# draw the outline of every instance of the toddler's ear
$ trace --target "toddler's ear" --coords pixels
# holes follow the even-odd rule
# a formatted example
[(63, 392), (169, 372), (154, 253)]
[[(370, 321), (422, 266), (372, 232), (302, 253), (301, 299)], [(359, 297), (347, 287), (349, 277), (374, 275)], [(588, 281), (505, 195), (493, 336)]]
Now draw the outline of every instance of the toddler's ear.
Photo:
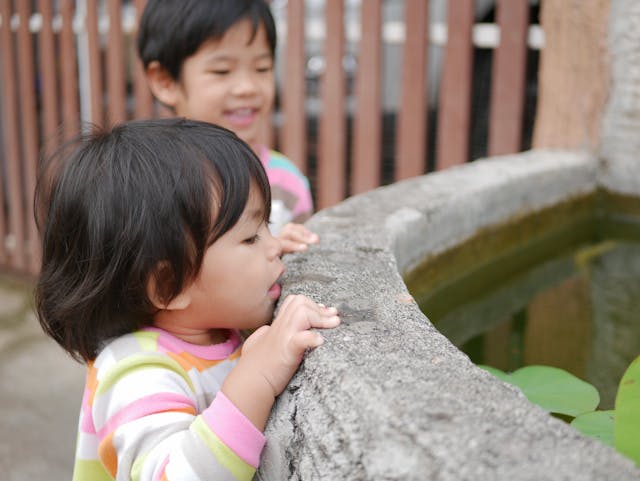
[(174, 80), (167, 70), (157, 61), (152, 61), (146, 69), (146, 76), (151, 91), (154, 97), (162, 103), (169, 107), (174, 108), (177, 102), (177, 95), (179, 87), (178, 82)]
[(148, 298), (157, 309), (162, 310), (184, 310), (190, 305), (191, 299), (189, 286), (186, 286), (178, 295), (167, 301), (173, 280), (171, 273), (171, 268), (167, 262), (159, 262), (154, 272), (150, 274), (146, 284), (146, 291)]

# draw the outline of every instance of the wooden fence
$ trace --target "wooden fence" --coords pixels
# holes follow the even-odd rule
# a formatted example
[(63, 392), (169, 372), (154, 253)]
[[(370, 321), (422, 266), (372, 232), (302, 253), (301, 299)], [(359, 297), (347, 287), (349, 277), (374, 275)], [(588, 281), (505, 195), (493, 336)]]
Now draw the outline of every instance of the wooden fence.
[[(342, 64), (347, 43), (343, 19), (345, 12), (345, 0), (325, 0), (324, 69), (319, 82), (320, 113), (312, 120), (305, 106), (308, 84), (304, 1), (289, 0), (286, 7), (286, 34), (279, 37), (284, 74), (279, 85), (279, 111), (272, 129), (274, 145), (298, 164), (310, 178), (317, 208), (325, 208), (351, 195), (377, 187), (382, 184), (469, 161), (474, 154), (470, 149), (475, 104), (487, 98), (486, 155), (515, 152), (527, 147), (528, 126), (524, 125), (525, 87), (531, 29), (529, 0), (496, 0), (495, 26), (477, 25), (473, 0), (449, 0), (454, 6), (438, 29), (429, 19), (429, 0), (404, 1), (404, 18), (397, 41), (403, 46), (397, 84), (397, 107), (390, 117), (384, 115), (382, 106), (385, 29), (381, 0), (361, 1), (360, 24), (357, 41), (357, 70), (351, 86)], [(31, 209), (39, 151), (55, 146), (78, 131), (82, 121), (108, 125), (130, 119), (167, 115), (153, 102), (135, 52), (136, 19), (146, 0), (95, 0), (0, 0), (0, 109), (0, 269), (31, 275), (39, 270), (39, 246)], [(477, 66), (477, 34), (483, 30), (500, 39), (490, 54), (491, 81), (482, 92), (473, 81)], [(428, 70), (429, 45), (441, 45), (444, 59), (438, 73), (440, 87), (435, 106), (429, 102)]]

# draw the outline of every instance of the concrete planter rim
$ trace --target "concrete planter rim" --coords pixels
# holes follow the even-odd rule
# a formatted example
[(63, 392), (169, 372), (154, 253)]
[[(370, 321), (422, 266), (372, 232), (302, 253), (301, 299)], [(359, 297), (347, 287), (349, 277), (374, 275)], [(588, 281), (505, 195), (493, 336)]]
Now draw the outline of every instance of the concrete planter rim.
[(328, 342), (310, 354), (289, 387), (278, 400), (266, 432), (268, 440), (257, 479), (487, 479), (500, 480), (523, 479), (640, 479), (640, 469), (611, 449), (580, 434), (528, 402), (518, 391), (479, 369), (435, 329), (413, 301), (400, 276), (428, 254), (443, 251), (473, 235), (479, 228), (501, 222), (518, 212), (543, 208), (571, 197), (585, 195), (601, 186), (602, 167), (592, 154), (578, 151), (534, 151), (486, 160), (393, 184), (352, 198), (315, 215), (307, 225), (321, 236), (322, 242), (305, 253), (284, 257), (287, 268), (283, 294), (301, 293), (340, 309), (344, 325), (333, 331), (322, 332)]

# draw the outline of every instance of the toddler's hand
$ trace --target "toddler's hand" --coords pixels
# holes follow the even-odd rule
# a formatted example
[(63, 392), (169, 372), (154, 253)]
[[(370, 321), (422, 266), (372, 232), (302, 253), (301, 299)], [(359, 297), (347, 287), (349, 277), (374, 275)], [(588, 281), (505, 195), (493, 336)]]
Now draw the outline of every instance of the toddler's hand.
[(302, 295), (289, 296), (284, 300), (276, 317), (270, 326), (262, 326), (257, 330), (245, 341), (242, 354), (244, 360), (252, 359), (256, 370), (272, 389), (275, 397), (282, 392), (297, 369), (306, 350), (317, 347), (325, 341), (319, 333), (308, 330), (312, 328), (332, 328), (338, 326), (340, 322), (336, 309), (323, 306)]
[(283, 253), (287, 253), (298, 252), (306, 250), (309, 244), (314, 244), (319, 242), (319, 238), (318, 235), (310, 231), (303, 224), (287, 223), (282, 229), (278, 237), (281, 242)]
[(276, 317), (271, 325), (259, 327), (244, 343), (240, 359), (224, 381), (222, 391), (235, 405), (258, 429), (263, 430), (270, 411), (276, 396), (282, 392), (297, 369), (306, 350), (314, 348), (322, 344), (324, 340), (320, 334), (309, 329), (314, 328), (332, 328), (341, 324), (336, 309), (323, 306), (302, 295), (289, 296), (284, 300)]

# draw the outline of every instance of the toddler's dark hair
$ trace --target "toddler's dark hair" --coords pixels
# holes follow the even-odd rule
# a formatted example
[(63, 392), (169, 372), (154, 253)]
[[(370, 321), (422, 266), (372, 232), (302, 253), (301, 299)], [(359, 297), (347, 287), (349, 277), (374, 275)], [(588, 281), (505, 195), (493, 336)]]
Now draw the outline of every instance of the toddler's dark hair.
[(76, 359), (89, 361), (95, 358), (106, 340), (151, 324), (156, 309), (147, 293), (149, 278), (155, 280), (157, 298), (169, 302), (198, 275), (206, 248), (235, 225), (245, 208), (251, 188), (255, 188), (263, 202), (265, 223), (270, 216), (270, 188), (262, 164), (250, 148), (231, 131), (203, 122), (181, 119), (131, 121), (107, 131), (86, 132), (62, 147), (40, 166), (34, 206), (36, 220), (42, 239), (42, 268), (36, 291), (36, 310), (43, 330)]
[(209, 40), (220, 40), (229, 29), (241, 20), (248, 19), (253, 25), (253, 37), (260, 26), (264, 26), (272, 56), (275, 54), (276, 40), (276, 28), (269, 6), (264, 0), (149, 0), (140, 19), (137, 44), (139, 56), (146, 68), (153, 61), (158, 61), (174, 80), (179, 80), (184, 60), (194, 54), (202, 44)]

